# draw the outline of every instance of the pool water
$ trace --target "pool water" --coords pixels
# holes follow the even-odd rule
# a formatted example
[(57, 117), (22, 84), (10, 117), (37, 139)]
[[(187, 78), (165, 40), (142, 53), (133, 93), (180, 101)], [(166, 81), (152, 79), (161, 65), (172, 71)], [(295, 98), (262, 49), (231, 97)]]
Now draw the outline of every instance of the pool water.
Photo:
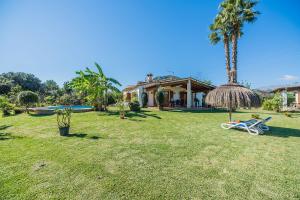
[(47, 108), (51, 110), (57, 110), (67, 108), (71, 108), (73, 110), (81, 110), (86, 109), (90, 109), (94, 108), (92, 106), (82, 105), (77, 105), (67, 106), (63, 105), (59, 105), (57, 106), (48, 106)]

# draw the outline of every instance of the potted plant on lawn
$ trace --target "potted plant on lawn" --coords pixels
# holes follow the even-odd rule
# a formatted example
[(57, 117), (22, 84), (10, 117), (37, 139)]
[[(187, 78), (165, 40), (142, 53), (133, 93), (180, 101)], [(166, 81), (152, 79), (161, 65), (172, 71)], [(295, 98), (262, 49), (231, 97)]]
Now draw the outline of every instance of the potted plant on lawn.
[(70, 126), (71, 118), (72, 109), (70, 108), (66, 108), (62, 110), (58, 110), (56, 111), (57, 117), (57, 122), (59, 130), (61, 136), (67, 136), (69, 134), (69, 130)]
[(125, 119), (125, 105), (123, 101), (120, 101), (117, 103), (118, 111), (119, 109), (120, 119)]

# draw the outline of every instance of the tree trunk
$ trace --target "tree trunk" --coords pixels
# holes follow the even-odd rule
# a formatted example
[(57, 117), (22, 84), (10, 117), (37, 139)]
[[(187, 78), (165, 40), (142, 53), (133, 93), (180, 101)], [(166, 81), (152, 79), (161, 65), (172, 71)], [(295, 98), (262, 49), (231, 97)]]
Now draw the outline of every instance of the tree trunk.
[(229, 40), (228, 34), (224, 34), (224, 45), (225, 55), (226, 65), (226, 69), (228, 80), (228, 82), (231, 82), (231, 78), (230, 71), (231, 70), (230, 63), (230, 55)]
[(237, 83), (237, 51), (238, 39), (238, 35), (237, 31), (233, 31), (235, 32), (232, 35), (232, 63), (231, 78), (231, 82), (236, 83)]
[(229, 108), (229, 122), (232, 122), (232, 110), (233, 109)]
[(104, 92), (104, 99), (103, 110), (106, 111), (107, 111), (108, 102), (108, 98), (107, 93), (108, 93), (106, 89)]

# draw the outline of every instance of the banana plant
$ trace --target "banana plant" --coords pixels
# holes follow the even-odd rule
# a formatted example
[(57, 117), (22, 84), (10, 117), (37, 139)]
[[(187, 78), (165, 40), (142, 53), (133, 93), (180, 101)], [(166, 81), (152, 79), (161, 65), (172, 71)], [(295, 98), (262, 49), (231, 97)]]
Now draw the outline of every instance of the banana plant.
[(77, 71), (76, 73), (78, 76), (71, 82), (71, 86), (82, 94), (85, 95), (87, 100), (94, 106), (95, 106), (96, 110), (107, 110), (108, 96), (108, 92), (119, 93), (120, 91), (117, 87), (122, 85), (116, 80), (117, 79), (107, 77), (103, 72), (102, 68), (99, 64), (95, 63), (95, 65), (97, 69), (97, 71), (93, 71), (89, 68), (88, 67), (83, 71)]

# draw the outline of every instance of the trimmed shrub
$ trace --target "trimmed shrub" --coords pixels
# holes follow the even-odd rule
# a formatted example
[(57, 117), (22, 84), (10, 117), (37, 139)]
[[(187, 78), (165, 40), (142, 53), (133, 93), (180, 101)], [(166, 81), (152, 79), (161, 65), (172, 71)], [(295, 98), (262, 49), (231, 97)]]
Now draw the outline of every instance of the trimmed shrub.
[(271, 100), (273, 99), (265, 99), (263, 102), (262, 106), (263, 110), (269, 110), (269, 111), (273, 110), (272, 105), (272, 101)]
[(134, 102), (130, 102), (129, 105), (130, 111), (139, 112), (140, 110), (140, 105), (138, 101), (132, 101)]
[(147, 105), (148, 101), (148, 97), (147, 93), (143, 92), (145, 93), (142, 93), (142, 106), (144, 109)]
[(12, 112), (14, 107), (13, 104), (9, 103), (6, 97), (2, 96), (1, 98), (0, 96), (0, 108), (2, 111), (3, 116), (7, 116), (10, 115), (11, 111)]
[(265, 99), (262, 106), (264, 110), (272, 110), (278, 112), (281, 110), (282, 104), (282, 98), (280, 94), (278, 93), (276, 93), (272, 99)]
[(24, 112), (24, 109), (17, 107), (15, 107), (14, 110), (14, 114), (16, 115), (20, 114)]
[(164, 93), (162, 91), (158, 91), (155, 95), (156, 101), (158, 105), (160, 110), (164, 109), (163, 108), (164, 98)]
[(29, 106), (31, 106), (37, 103), (38, 103), (39, 99), (38, 95), (35, 93), (31, 91), (23, 91), (19, 93), (18, 98), (18, 103), (19, 101), (20, 105), (25, 106), (27, 114), (29, 112), (28, 110)]

